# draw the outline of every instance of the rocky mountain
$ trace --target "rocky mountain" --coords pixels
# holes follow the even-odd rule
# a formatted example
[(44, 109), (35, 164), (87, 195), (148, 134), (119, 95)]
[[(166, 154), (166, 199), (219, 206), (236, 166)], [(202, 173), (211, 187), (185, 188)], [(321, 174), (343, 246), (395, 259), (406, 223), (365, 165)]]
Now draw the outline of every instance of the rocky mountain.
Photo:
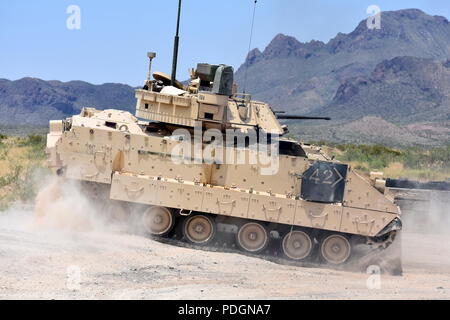
[(450, 60), (443, 63), (429, 59), (410, 57), (399, 57), (384, 61), (378, 64), (370, 76), (363, 76), (350, 78), (344, 81), (337, 90), (336, 94), (330, 104), (316, 110), (317, 114), (326, 113), (335, 119), (354, 120), (361, 118), (367, 115), (373, 115), (384, 118), (396, 123), (410, 123), (418, 121), (433, 121), (450, 120)]
[(61, 119), (80, 112), (82, 107), (93, 107), (101, 109), (108, 108), (115, 108), (127, 110), (134, 112), (135, 104), (134, 93), (134, 89), (127, 85), (110, 83), (99, 85), (95, 85), (80, 81), (63, 82), (57, 81), (46, 81), (34, 78), (25, 78), (14, 81), (0, 79), (0, 125), (47, 125), (49, 119)]
[(303, 113), (311, 111), (330, 103), (341, 83), (350, 77), (368, 76), (379, 62), (401, 56), (410, 56), (440, 60), (446, 60), (450, 58), (450, 23), (446, 18), (437, 16), (430, 16), (417, 9), (408, 9), (399, 11), (383, 12), (381, 16), (381, 29), (368, 29), (365, 20), (361, 22), (354, 31), (348, 34), (340, 33), (326, 44), (319, 41), (312, 41), (303, 43), (290, 36), (279, 34), (268, 45), (263, 52), (257, 49), (251, 50), (245, 62), (236, 72), (237, 81), (241, 89), (245, 87), (246, 91), (252, 93), (255, 98), (271, 102), (276, 108)]
[[(417, 9), (407, 9), (381, 13), (381, 29), (368, 29), (365, 20), (360, 22), (354, 31), (348, 34), (340, 33), (327, 43), (312, 41), (304, 43), (290, 36), (278, 34), (262, 52), (258, 49), (252, 50), (243, 65), (238, 69), (236, 76), (240, 87), (253, 94), (254, 98), (269, 102), (276, 109), (298, 114), (325, 115), (332, 116), (334, 121), (326, 125), (306, 122), (301, 126), (297, 123), (291, 123), (295, 133), (303, 133), (306, 137), (327, 138), (341, 141), (342, 136), (349, 137), (341, 130), (353, 129), (358, 137), (372, 137), (366, 141), (379, 142), (390, 141), (399, 144), (430, 144), (450, 143), (450, 134), (446, 128), (450, 127), (449, 104), (450, 80), (449, 76), (450, 56), (450, 23), (445, 17), (431, 16)], [(367, 130), (367, 116), (378, 124), (373, 129), (384, 127), (386, 121), (398, 129), (384, 132), (403, 132), (403, 138), (386, 139), (381, 133), (377, 140), (370, 131), (363, 135), (356, 127)], [(422, 140), (421, 131), (417, 132), (411, 128), (430, 127), (430, 121), (438, 128)], [(317, 125), (322, 131), (314, 133), (314, 129)], [(346, 125), (355, 121), (351, 127)], [(405, 133), (410, 138), (404, 139)]]

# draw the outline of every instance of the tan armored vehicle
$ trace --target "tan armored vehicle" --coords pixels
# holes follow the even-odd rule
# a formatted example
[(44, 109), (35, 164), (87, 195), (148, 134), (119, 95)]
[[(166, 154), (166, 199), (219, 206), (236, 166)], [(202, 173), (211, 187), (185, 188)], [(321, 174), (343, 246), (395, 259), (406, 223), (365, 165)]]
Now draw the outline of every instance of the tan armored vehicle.
[[(318, 148), (284, 138), (289, 131), (278, 119), (308, 119), (275, 112), (266, 103), (252, 100), (249, 94), (239, 94), (233, 79), (233, 68), (225, 65), (198, 64), (196, 69), (190, 71), (191, 79), (186, 85), (175, 80), (178, 46), (178, 24), (175, 39), (172, 77), (157, 71), (151, 80), (151, 63), (156, 54), (149, 52), (150, 66), (146, 84), (135, 92), (137, 102), (135, 116), (125, 111), (84, 108), (81, 113), (65, 120), (51, 121), (47, 142), (48, 164), (60, 177), (82, 181), (90, 194), (96, 194), (116, 204), (125, 204), (139, 209), (139, 223), (152, 236), (173, 237), (192, 244), (214, 246), (221, 240), (228, 247), (236, 246), (246, 253), (266, 254), (266, 248), (275, 244), (274, 254), (292, 261), (317, 261), (338, 265), (346, 263), (351, 256), (360, 257), (388, 247), (394, 240), (401, 227), (399, 208), (387, 197), (345, 164), (332, 160)], [(355, 250), (362, 247), (370, 250)]]
[(286, 258), (297, 261), (316, 259), (335, 265), (342, 264), (349, 260), (355, 246), (362, 245), (374, 249), (386, 248), (394, 239), (401, 226), (399, 208), (370, 183), (356, 173), (347, 165), (331, 159), (318, 148), (282, 137), (289, 131), (277, 119), (294, 117), (276, 113), (265, 103), (251, 100), (250, 95), (237, 94), (233, 79), (233, 70), (230, 66), (200, 64), (191, 73), (191, 81), (184, 85), (159, 72), (153, 74), (155, 80), (147, 80), (143, 89), (136, 89), (136, 117), (126, 111), (85, 109), (79, 114), (65, 120), (50, 121), (50, 131), (47, 142), (48, 164), (57, 174), (66, 178), (80, 180), (107, 190), (107, 197), (123, 202), (145, 205), (141, 213), (141, 222), (150, 235), (165, 236), (178, 231), (182, 240), (196, 244), (212, 244), (221, 232), (235, 233), (235, 242), (241, 250), (253, 253), (262, 253), (271, 241), (280, 241), (279, 251)]

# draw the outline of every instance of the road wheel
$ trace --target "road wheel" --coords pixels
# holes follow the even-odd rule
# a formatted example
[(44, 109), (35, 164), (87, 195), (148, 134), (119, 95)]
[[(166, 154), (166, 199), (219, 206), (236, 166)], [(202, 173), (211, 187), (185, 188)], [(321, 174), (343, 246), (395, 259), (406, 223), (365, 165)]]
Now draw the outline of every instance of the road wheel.
[(238, 232), (237, 237), (237, 242), (240, 248), (245, 251), (255, 253), (259, 253), (265, 249), (269, 241), (268, 233), (265, 227), (259, 223), (254, 222), (250, 222), (241, 226)]
[(336, 265), (342, 264), (346, 262), (350, 256), (351, 252), (351, 246), (349, 240), (344, 235), (336, 234), (332, 234), (325, 237), (321, 243), (321, 256), (329, 263)]
[(313, 242), (310, 236), (306, 232), (298, 230), (294, 230), (284, 235), (282, 242), (282, 249), (284, 254), (289, 258), (293, 260), (297, 260), (298, 261), (303, 260), (309, 257), (313, 249)]
[(170, 210), (164, 207), (154, 206), (149, 208), (144, 212), (143, 219), (143, 223), (146, 231), (153, 235), (157, 235), (161, 236), (169, 233), (173, 226), (174, 222), (173, 216)]
[(185, 220), (183, 229), (183, 233), (189, 242), (197, 244), (205, 244), (209, 242), (213, 238), (215, 231), (215, 226), (213, 221), (210, 217), (203, 215), (194, 215), (189, 217)]

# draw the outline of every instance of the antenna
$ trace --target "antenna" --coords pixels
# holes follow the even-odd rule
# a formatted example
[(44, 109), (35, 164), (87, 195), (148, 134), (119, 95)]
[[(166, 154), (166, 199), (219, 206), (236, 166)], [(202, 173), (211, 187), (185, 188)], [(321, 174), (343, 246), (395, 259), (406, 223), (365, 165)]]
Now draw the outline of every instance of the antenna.
[[(253, 15), (252, 19), (250, 36), (249, 40), (248, 53), (250, 53), (251, 47), (252, 38), (253, 34), (254, 23), (255, 17), (256, 8), (257, 0), (254, 0), (254, 6)], [(247, 65), (245, 69), (244, 82), (244, 87), (243, 92), (245, 95), (246, 91), (247, 77), (248, 65)]]
[(178, 16), (177, 21), (176, 34), (174, 39), (174, 43), (173, 62), (172, 66), (171, 85), (175, 87), (176, 78), (177, 60), (178, 56), (179, 36), (179, 29), (181, 10), (181, 0), (179, 0), (178, 9)]

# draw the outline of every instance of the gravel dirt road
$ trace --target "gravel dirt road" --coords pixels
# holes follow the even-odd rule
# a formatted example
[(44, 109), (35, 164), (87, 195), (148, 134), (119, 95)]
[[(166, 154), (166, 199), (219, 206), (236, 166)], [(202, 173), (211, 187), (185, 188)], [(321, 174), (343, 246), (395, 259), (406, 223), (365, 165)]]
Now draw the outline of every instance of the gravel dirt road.
[(367, 289), (368, 274), (330, 270), (323, 268), (304, 268), (282, 265), (256, 258), (233, 253), (211, 252), (180, 247), (162, 243), (140, 236), (108, 230), (80, 231), (69, 230), (65, 231), (32, 227), (32, 211), (15, 211), (0, 214), (0, 299), (450, 299), (450, 237), (446, 235), (424, 235), (409, 233), (403, 234), (403, 250), (404, 276), (381, 275), (381, 289)]

